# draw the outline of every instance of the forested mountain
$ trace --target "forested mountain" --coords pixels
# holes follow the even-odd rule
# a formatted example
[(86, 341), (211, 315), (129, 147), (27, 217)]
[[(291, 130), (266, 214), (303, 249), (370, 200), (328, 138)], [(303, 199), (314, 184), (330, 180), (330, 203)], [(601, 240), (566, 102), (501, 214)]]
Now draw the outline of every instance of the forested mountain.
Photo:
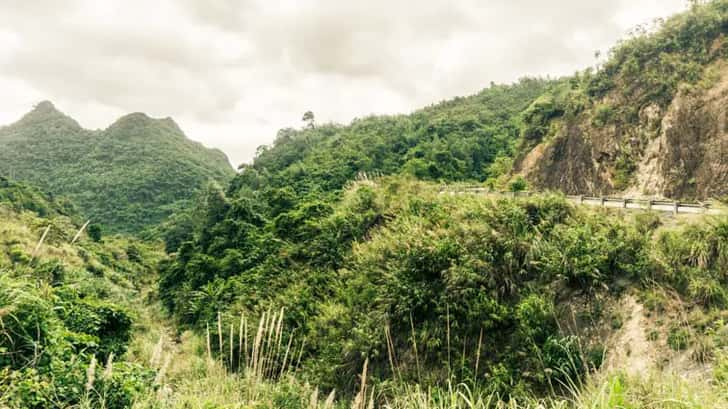
[(97, 131), (83, 129), (76, 121), (60, 112), (49, 102), (42, 102), (16, 123), (0, 128), (0, 173), (18, 180), (27, 181), (56, 196), (66, 197), (83, 215), (113, 232), (138, 232), (162, 221), (174, 211), (184, 206), (194, 193), (211, 181), (225, 184), (235, 174), (225, 155), (217, 150), (208, 149), (188, 139), (172, 119), (154, 119), (140, 113), (125, 116), (106, 129)]
[[(73, 234), (84, 220), (69, 203), (0, 177), (0, 404), (16, 408), (72, 407), (333, 409), (530, 408), (723, 408), (728, 402), (728, 216), (665, 215), (650, 211), (579, 207), (564, 199), (562, 192), (717, 198), (727, 193), (726, 75), (728, 0), (692, 2), (689, 10), (617, 44), (601, 67), (558, 79), (524, 79), (512, 85), (491, 85), (474, 95), (442, 102), (406, 115), (364, 117), (348, 125), (318, 124), (310, 112), (302, 129), (285, 129), (233, 178), (224, 156), (187, 140), (174, 122), (132, 113), (103, 131), (87, 131), (45, 102), (17, 123), (0, 130), (0, 171), (69, 198), (96, 223), (106, 223), (119, 232), (150, 228), (163, 239), (168, 255), (160, 255), (161, 243), (143, 243), (90, 230), (76, 243)], [(556, 190), (523, 198), (442, 194), (442, 183), (466, 182), (507, 189)], [(121, 358), (119, 372), (93, 377), (97, 360), (114, 369), (113, 356)], [(160, 328), (167, 322), (151, 312), (160, 303), (177, 329)], [(153, 328), (160, 339), (155, 347), (143, 334)]]

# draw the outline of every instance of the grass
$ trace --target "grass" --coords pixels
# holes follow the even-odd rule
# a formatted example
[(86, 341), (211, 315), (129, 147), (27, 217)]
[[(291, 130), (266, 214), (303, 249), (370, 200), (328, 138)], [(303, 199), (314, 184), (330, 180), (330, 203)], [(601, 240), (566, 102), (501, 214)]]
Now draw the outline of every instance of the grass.
[(299, 378), (293, 356), (298, 349), (291, 345), (303, 345), (283, 326), (284, 310), (276, 312), (266, 311), (249, 329), (247, 317), (242, 316), (234, 327), (221, 316), (203, 337), (188, 331), (182, 334), (176, 344), (163, 337), (153, 345), (149, 335), (144, 337), (147, 348), (132, 348), (138, 357), (145, 353), (158, 374), (156, 388), (135, 403), (134, 409), (286, 408), (295, 409), (372, 408), (399, 409), (609, 409), (615, 408), (686, 409), (728, 408), (728, 358), (721, 355), (716, 359), (714, 378), (686, 378), (677, 374), (656, 371), (640, 376), (631, 376), (621, 372), (590, 372), (581, 380), (568, 379), (559, 390), (548, 397), (529, 395), (518, 397), (502, 396), (492, 391), (487, 382), (459, 383), (453, 380), (443, 385), (428, 386), (403, 382), (395, 378), (374, 383), (368, 378), (368, 361), (364, 361), (355, 397), (338, 397), (335, 391), (322, 391)]
[(161, 388), (158, 393), (136, 403), (134, 409), (168, 408), (172, 409), (247, 408), (340, 408), (363, 409), (373, 408), (398, 409), (568, 409), (612, 409), (616, 408), (685, 409), (728, 408), (728, 397), (722, 389), (728, 385), (686, 380), (679, 376), (655, 373), (643, 378), (628, 377), (620, 373), (596, 375), (586, 382), (581, 389), (562, 397), (540, 398), (534, 396), (515, 399), (486, 392), (484, 388), (463, 383), (459, 384), (449, 383), (441, 387), (426, 387), (416, 384), (402, 384), (396, 386), (386, 395), (373, 388), (363, 388), (353, 400), (335, 400), (335, 391), (325, 394), (291, 376), (274, 382), (251, 379), (250, 375), (231, 374), (219, 363), (208, 361), (199, 376), (186, 378), (173, 389)]

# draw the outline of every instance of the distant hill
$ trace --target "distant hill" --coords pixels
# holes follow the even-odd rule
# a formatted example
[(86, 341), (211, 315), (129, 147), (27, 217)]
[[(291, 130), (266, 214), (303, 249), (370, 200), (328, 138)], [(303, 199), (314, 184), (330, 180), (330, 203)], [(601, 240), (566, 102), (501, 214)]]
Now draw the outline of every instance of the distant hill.
[(510, 158), (515, 155), (522, 127), (521, 114), (540, 96), (559, 83), (553, 80), (525, 78), (512, 85), (492, 85), (475, 94), (437, 103), (407, 115), (371, 116), (356, 119), (348, 125), (310, 123), (305, 129), (282, 129), (272, 145), (261, 147), (253, 163), (243, 168), (233, 184), (233, 190), (246, 186), (255, 189), (259, 187), (291, 187), (299, 193), (337, 191), (360, 172), (380, 172), (386, 174), (404, 173), (426, 180), (461, 180), (482, 181), (497, 179), (510, 169)]
[(83, 129), (76, 121), (56, 109), (52, 103), (46, 101), (40, 103), (16, 123), (0, 128), (0, 173), (15, 179), (28, 182), (56, 196), (68, 197), (84, 216), (105, 227), (109, 232), (136, 232), (160, 222), (190, 199), (194, 193), (211, 181), (224, 184), (235, 175), (225, 154), (218, 150), (209, 149), (196, 142), (189, 140), (172, 119), (153, 119), (142, 113), (135, 113), (123, 117), (106, 129), (95, 131)]

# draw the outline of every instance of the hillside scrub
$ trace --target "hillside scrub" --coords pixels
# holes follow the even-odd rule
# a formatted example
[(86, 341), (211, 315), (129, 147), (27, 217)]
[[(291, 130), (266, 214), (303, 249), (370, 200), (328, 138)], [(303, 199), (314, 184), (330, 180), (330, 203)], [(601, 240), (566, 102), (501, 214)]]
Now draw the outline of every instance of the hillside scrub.
[(473, 95), (442, 102), (416, 111), (408, 115), (384, 116), (372, 116), (356, 119), (349, 125), (321, 124), (313, 128), (280, 130), (272, 145), (260, 147), (253, 164), (241, 166), (242, 175), (233, 182), (232, 190), (245, 186), (256, 189), (265, 186), (273, 188), (292, 187), (297, 194), (311, 193), (324, 194), (341, 189), (360, 172), (403, 173), (427, 180), (461, 180), (484, 181), (491, 176), (490, 166), (498, 156), (512, 157), (520, 134), (521, 114), (536, 98), (552, 86), (553, 80), (523, 79), (512, 85), (492, 85)]
[(0, 185), (0, 408), (34, 409), (82, 407), (87, 408), (128, 408), (141, 394), (146, 392), (155, 376), (153, 369), (147, 365), (125, 359), (139, 311), (137, 301), (140, 285), (150, 285), (154, 276), (150, 274), (162, 254), (153, 246), (117, 236), (105, 237), (98, 243), (83, 234), (72, 243), (80, 229), (79, 216), (58, 205), (50, 198), (24, 185), (6, 181)]
[[(654, 213), (575, 207), (559, 193), (548, 192), (521, 199), (448, 194), (442, 183), (473, 183), (513, 191), (548, 188), (580, 194), (628, 189), (638, 182), (648, 147), (675, 146), (674, 151), (654, 155), (693, 166), (670, 172), (661, 191), (683, 196), (724, 190), (722, 174), (698, 173), (700, 163), (723, 172), (723, 129), (712, 109), (723, 109), (728, 3), (724, 0), (693, 2), (689, 10), (649, 28), (642, 27), (614, 48), (601, 66), (558, 79), (523, 79), (511, 85), (492, 85), (473, 95), (446, 101), (404, 115), (363, 117), (348, 125), (316, 124), (309, 110), (302, 129), (282, 129), (271, 146), (260, 146), (254, 161), (233, 174), (223, 156), (187, 140), (174, 121), (132, 113), (103, 131), (88, 131), (44, 102), (15, 124), (0, 129), (0, 170), (72, 200), (61, 199), (0, 176), (0, 407), (13, 408), (356, 408), (677, 408), (728, 407), (728, 220), (724, 217), (664, 218)], [(165, 256), (160, 243), (119, 236), (121, 231), (164, 240)], [(632, 373), (631, 359), (645, 361), (645, 372)], [(704, 151), (715, 155), (715, 162), (701, 160)]]
[[(562, 328), (570, 313), (561, 300), (576, 295), (599, 304), (600, 297), (617, 298), (627, 287), (648, 288), (655, 283), (676, 288), (683, 301), (708, 309), (719, 306), (727, 285), (723, 233), (728, 221), (720, 219), (705, 224), (663, 229), (643, 216), (631, 217), (576, 208), (557, 195), (515, 200), (439, 194), (437, 186), (402, 178), (387, 178), (353, 184), (337, 202), (301, 198), (280, 207), (279, 194), (264, 196), (251, 191), (230, 197), (218, 191), (208, 198), (208, 216), (190, 241), (185, 242), (161, 274), (160, 295), (182, 323), (200, 329), (211, 323), (212, 338), (216, 340), (218, 312), (222, 312), (223, 329), (240, 318), (282, 308), (286, 309), (284, 325), (296, 329), (296, 339), (302, 349), (302, 376), (320, 387), (349, 391), (366, 359), (372, 380), (397, 379), (409, 384), (436, 385), (451, 379), (485, 379), (489, 392), (512, 397), (545, 392), (569, 379), (578, 378), (600, 366), (603, 344)], [(674, 280), (676, 275), (694, 283), (710, 278), (708, 290)], [(602, 322), (611, 318), (595, 309), (591, 322)], [(669, 240), (676, 236), (691, 239), (677, 243)], [(231, 347), (223, 336), (223, 352)]]

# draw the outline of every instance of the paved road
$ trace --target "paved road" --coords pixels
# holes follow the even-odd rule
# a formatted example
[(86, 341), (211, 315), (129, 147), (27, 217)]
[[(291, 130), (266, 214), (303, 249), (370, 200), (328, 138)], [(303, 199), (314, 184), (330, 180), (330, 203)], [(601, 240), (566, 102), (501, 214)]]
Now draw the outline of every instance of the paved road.
[[(630, 210), (649, 210), (679, 214), (712, 214), (717, 215), (726, 213), (725, 208), (715, 207), (710, 203), (693, 203), (665, 200), (658, 200), (627, 198), (585, 196), (567, 195), (566, 198), (576, 204), (600, 207), (619, 208)], [(529, 197), (539, 193), (527, 192), (513, 192), (491, 191), (485, 188), (477, 187), (455, 188), (446, 188), (440, 192), (444, 194), (478, 194), (491, 196), (512, 197)]]

